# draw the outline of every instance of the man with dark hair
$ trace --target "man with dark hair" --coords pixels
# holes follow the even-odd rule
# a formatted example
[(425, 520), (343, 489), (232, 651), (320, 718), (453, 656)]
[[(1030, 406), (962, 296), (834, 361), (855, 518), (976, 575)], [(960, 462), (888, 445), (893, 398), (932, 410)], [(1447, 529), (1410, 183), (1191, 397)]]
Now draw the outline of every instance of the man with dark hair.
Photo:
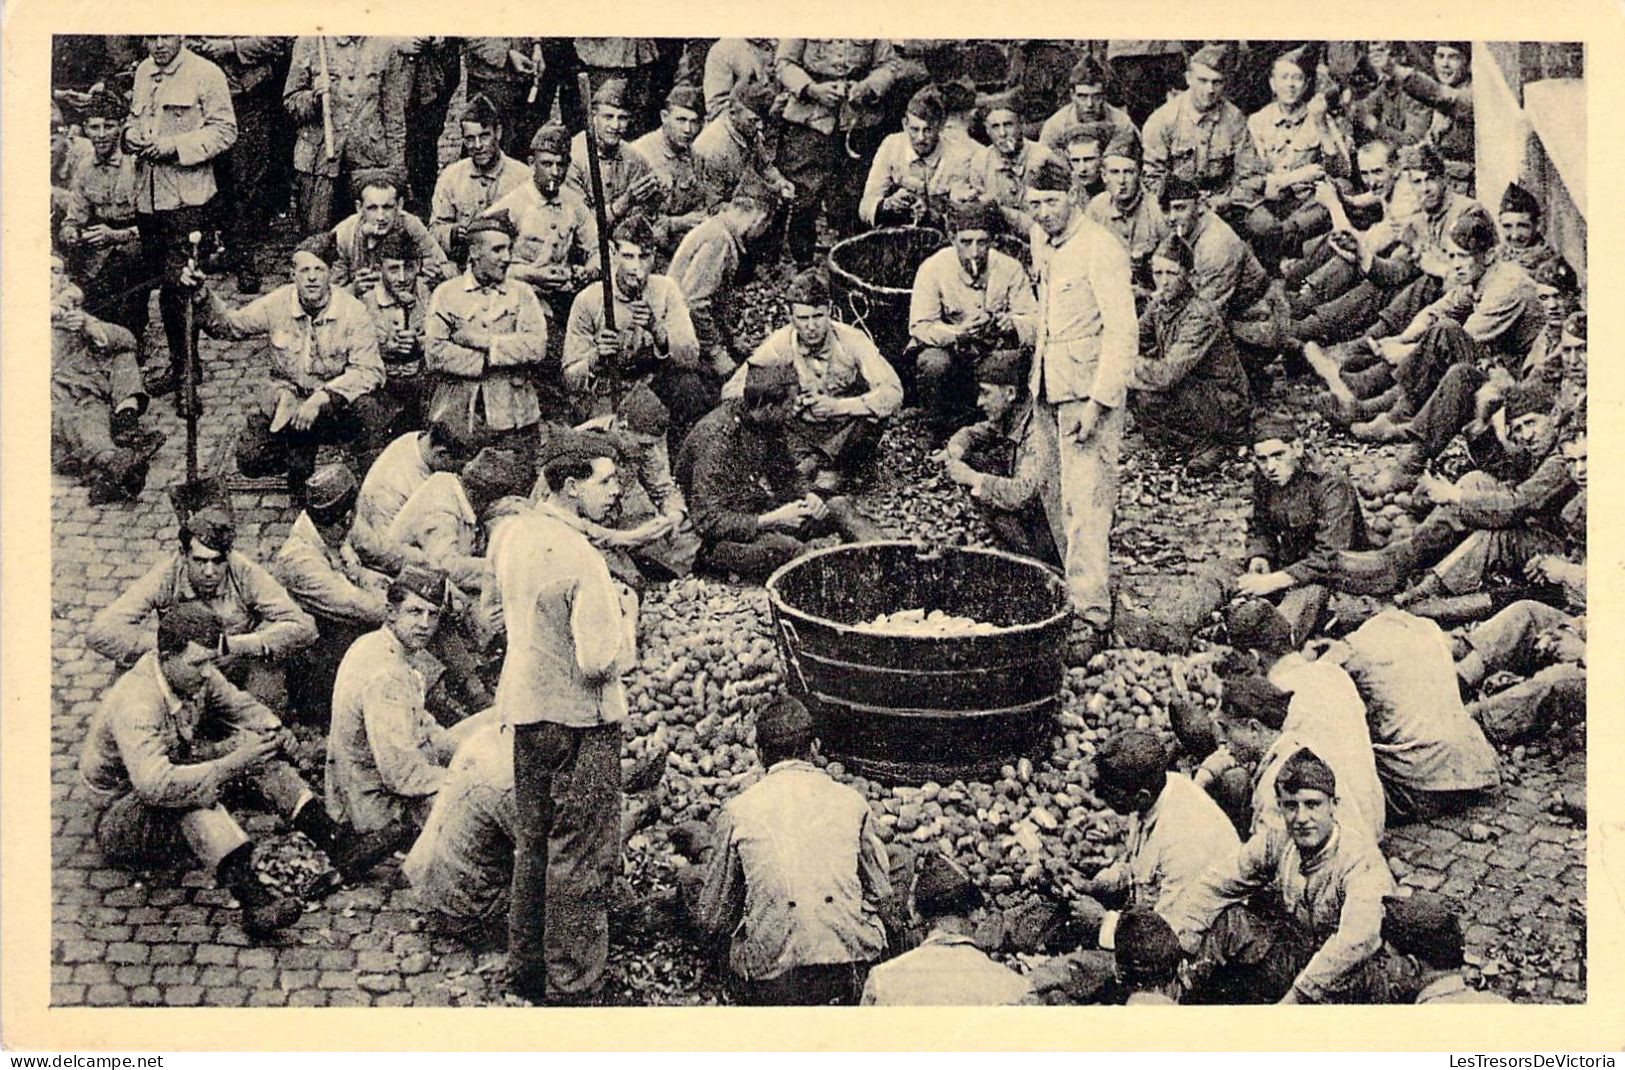
[(1273, 99), (1249, 118), (1248, 127), (1264, 168), (1263, 202), (1245, 218), (1249, 238), (1268, 264), (1301, 256), (1305, 240), (1330, 228), (1327, 209), (1315, 200), (1315, 186), (1330, 181), (1345, 183), (1352, 173), (1351, 146), (1340, 120), (1328, 114), (1325, 98), (1315, 91), (1316, 63), (1308, 45), (1279, 54), (1270, 67), (1269, 84)]
[(401, 550), (386, 538), (390, 525), (412, 495), (433, 473), (456, 471), (472, 456), (471, 444), (458, 438), (447, 424), (432, 421), (425, 430), (408, 432), (398, 437), (378, 456), (361, 481), (355, 506), (355, 514), (348, 540), (363, 565), (390, 576), (399, 571), (402, 562)]
[(1183, 991), (1178, 978), (1178, 968), (1183, 958), (1182, 950), (1172, 927), (1156, 912), (1147, 908), (1136, 908), (1125, 912), (1117, 927), (1114, 955), (1116, 981), (1127, 993), (1124, 1005), (1175, 1005)]
[(1269, 598), (1280, 593), (1279, 610), (1294, 642), (1302, 643), (1318, 628), (1331, 594), (1324, 581), (1335, 568), (1337, 551), (1367, 549), (1369, 540), (1359, 498), (1347, 476), (1307, 457), (1305, 443), (1289, 417), (1266, 417), (1254, 422), (1252, 457), (1255, 466), (1246, 571), (1236, 582), (1238, 592), (1249, 597)]
[(979, 361), (973, 374), (977, 385), (976, 404), (985, 420), (959, 429), (950, 438), (942, 456), (947, 477), (968, 490), (998, 543), (1011, 551), (1059, 566), (1058, 540), (1049, 520), (1056, 510), (1045, 503), (1057, 495), (1054, 443), (1033, 428), (1033, 404), (1024, 391), (1026, 360), (1019, 350), (998, 350)]
[(466, 257), (468, 224), (512, 191), (530, 183), (530, 168), (503, 152), (503, 120), (491, 99), (473, 94), (464, 107), (459, 123), (464, 157), (444, 168), (435, 184), (430, 225), (435, 240), (455, 261), (462, 262)]
[(1016, 259), (992, 247), (994, 237), (1002, 231), (1002, 221), (989, 206), (956, 207), (949, 215), (950, 248), (939, 250), (924, 261), (916, 272), (910, 301), (909, 328), (913, 347), (919, 399), (939, 432), (950, 432), (959, 428), (972, 408), (969, 396), (976, 363), (997, 349), (1014, 348), (1018, 340), (1016, 317), (1033, 315), (1037, 301), (1025, 270)]
[[(502, 129), (500, 148), (504, 153), (517, 157), (527, 150), (536, 130), (548, 121), (556, 88), (564, 121), (579, 126), (581, 104), (570, 69), (575, 66), (571, 38), (517, 36), (513, 37), (468, 37), (464, 39), (464, 64), (467, 74), (466, 98), (470, 101), (483, 96), (492, 106)], [(528, 99), (534, 91), (536, 100)]]
[(1134, 129), (1134, 125), (1127, 112), (1109, 103), (1107, 99), (1109, 72), (1105, 63), (1091, 55), (1084, 55), (1073, 67), (1069, 76), (1071, 99), (1045, 121), (1039, 134), (1038, 141), (1058, 156), (1063, 154), (1074, 137), (1080, 134), (1088, 134), (1104, 145), (1121, 131)]
[(157, 561), (152, 568), (97, 614), (85, 635), (88, 647), (122, 665), (129, 665), (153, 648), (153, 633), (147, 619), (180, 604), (200, 602), (212, 609), (225, 635), (215, 666), (236, 684), (273, 708), (282, 708), (286, 694), (281, 661), (309, 646), (318, 637), (315, 623), (264, 568), (233, 548), (237, 527), (227, 507), (213, 503), (193, 511), (181, 525), (178, 551)]
[(976, 945), (974, 935), (987, 910), (984, 896), (959, 866), (940, 853), (932, 853), (917, 868), (912, 893), (913, 914), (929, 932), (921, 945), (870, 970), (859, 1003), (869, 1006), (999, 1006), (1034, 1002), (1028, 980), (991, 958)]
[(1434, 113), (1426, 138), (1451, 165), (1451, 180), (1461, 188), (1471, 190), (1475, 149), (1474, 98), (1470, 63), (1472, 55), (1471, 43), (1466, 41), (1436, 41), (1432, 53), (1433, 72), (1429, 74), (1402, 63), (1394, 63), (1393, 78), (1403, 92), (1433, 109)]
[(184, 360), (196, 357), (196, 325), (189, 337), (186, 330), (186, 286), (181, 277), (191, 252), (187, 234), (210, 230), (211, 203), (217, 190), (212, 161), (231, 148), (239, 136), (226, 77), (218, 66), (188, 49), (182, 35), (148, 35), (143, 39), (149, 55), (136, 68), (129, 116), (124, 128), (124, 148), (135, 156), (135, 208), (142, 260), (141, 277), (159, 285), (159, 307), (169, 352), (169, 370), (152, 386), (156, 396), (184, 381)]
[[(1388, 965), (1381, 939), (1384, 899), (1396, 889), (1392, 875), (1375, 841), (1344, 826), (1335, 772), (1311, 749), (1303, 746), (1288, 756), (1268, 783), (1285, 815), (1285, 823), (1258, 831), (1234, 856), (1218, 862), (1171, 903), (1167, 917), (1187, 952), (1196, 956), (1194, 993), (1214, 1002), (1373, 1002), (1386, 993), (1384, 981)], [(1246, 904), (1248, 897), (1263, 891), (1279, 897), (1280, 914), (1265, 915)]]
[(436, 283), (453, 276), (457, 271), (426, 225), (403, 208), (404, 195), (398, 174), (387, 169), (362, 169), (352, 173), (350, 187), (355, 197), (356, 211), (331, 228), (307, 239), (301, 244), (331, 264), (334, 284), (345, 288), (359, 298), (379, 284), (384, 240), (393, 233), (402, 232), (408, 238), (424, 273)]
[(1148, 263), (1155, 290), (1140, 319), (1140, 351), (1132, 377), (1132, 411), (1148, 436), (1164, 441), (1185, 457), (1187, 468), (1194, 474), (1210, 474), (1250, 436), (1252, 399), (1247, 377), (1220, 310), (1195, 291), (1191, 280), (1194, 264), (1193, 251), (1181, 236), (1169, 235), (1158, 244)]
[(137, 361), (135, 339), (122, 327), (86, 316), (79, 287), (70, 284), (53, 294), (51, 313), (51, 407), (53, 462), (63, 470), (76, 472), (88, 481), (90, 504), (135, 500), (145, 486), (150, 460), (166, 439), (160, 431), (140, 429), (139, 420), (150, 402)]
[(867, 335), (855, 327), (834, 321), (829, 283), (820, 272), (809, 270), (799, 273), (784, 293), (791, 323), (769, 334), (721, 390), (723, 399), (741, 398), (750, 368), (770, 366), (790, 367), (798, 384), (794, 416), (788, 426), (788, 439), (801, 472), (822, 492), (834, 492), (872, 460), (883, 432), (883, 422), (897, 412), (903, 402), (902, 384), (895, 370)]
[(1167, 177), (1158, 200), (1171, 231), (1190, 245), (1192, 256), (1190, 285), (1223, 316), (1227, 329), (1241, 352), (1251, 383), (1262, 385), (1262, 372), (1279, 348), (1286, 315), (1285, 304), (1254, 251), (1224, 220), (1204, 206), (1197, 186), (1176, 176)]
[(678, 85), (671, 89), (660, 112), (661, 125), (633, 142), (630, 147), (642, 155), (652, 168), (661, 188), (662, 196), (652, 197), (648, 212), (659, 250), (668, 255), (674, 251), (684, 236), (706, 218), (718, 203), (718, 192), (703, 162), (694, 154), (693, 144), (702, 127), (704, 103), (700, 89), (691, 85)]
[(1409, 895), (1387, 897), (1381, 932), (1384, 940), (1393, 952), (1411, 959), (1418, 970), (1420, 987), (1414, 1002), (1418, 1004), (1509, 1004), (1508, 1000), (1493, 991), (1468, 988), (1460, 972), (1464, 964), (1464, 939), (1460, 919), (1461, 907), (1453, 901), (1435, 893), (1414, 888)]
[(989, 142), (973, 153), (966, 167), (963, 183), (977, 202), (994, 207), (1003, 218), (1008, 232), (1019, 235), (1030, 231), (1034, 223), (1024, 200), (1024, 191), (1036, 171), (1047, 164), (1064, 166), (1050, 150), (1038, 142), (1025, 138), (1020, 114), (1016, 108), (1006, 103), (997, 103), (986, 109), (983, 124)]
[(888, 942), (880, 911), (892, 894), (886, 852), (878, 833), (878, 823), (865, 798), (811, 763), (815, 738), (813, 719), (801, 702), (784, 694), (757, 713), (755, 746), (766, 775), (720, 807), (714, 820), (713, 851), (694, 913), (702, 931), (718, 942), (728, 939), (728, 983), (736, 1002), (753, 1006), (850, 1004), (857, 1003), (869, 965), (881, 958)]
[(916, 92), (908, 102), (901, 131), (887, 135), (874, 156), (857, 209), (862, 222), (874, 226), (917, 225), (940, 218), (946, 210), (953, 185), (963, 179), (969, 161), (966, 147), (943, 138), (943, 127), (946, 111), (939, 88), (929, 85)]
[(621, 673), (636, 664), (636, 613), (610, 576), (607, 564), (569, 519), (603, 523), (621, 496), (614, 444), (605, 436), (566, 431), (549, 438), (537, 459), (548, 493), (531, 514), (505, 522), (492, 541), (490, 557), (504, 613), (508, 646), (497, 691), (497, 715), (513, 729), (516, 845), (509, 920), (508, 991), (540, 1003), (582, 1003), (596, 1000), (607, 968), (610, 890), (620, 871), (621, 725), (628, 713)]
[(460, 438), (491, 440), (525, 452), (534, 448), (537, 426), (545, 415), (533, 376), (548, 354), (548, 323), (533, 289), (507, 274), (514, 255), (513, 231), (506, 215), (487, 215), (472, 221), (467, 228), (468, 266), (464, 274), (440, 284), (431, 299), (425, 334), (425, 366), (441, 380), (430, 404), (430, 419), (448, 423)]
[(331, 722), (328, 734), (324, 783), (328, 811), (362, 831), (369, 832), (398, 823), (421, 829), (459, 743), (491, 717), (483, 714), (465, 719), (449, 730), (441, 726), (426, 708), (425, 680), (410, 660), (432, 642), (449, 605), (450, 588), (444, 573), (407, 565), (388, 586), (383, 627), (356, 638), (339, 664), (331, 694)]
[(1094, 198), (1106, 191), (1103, 175), (1104, 163), (1104, 150), (1110, 139), (1103, 138), (1101, 134), (1085, 129), (1073, 133), (1068, 139), (1064, 147), (1064, 156), (1072, 175), (1072, 195), (1075, 202), (1080, 208), (1087, 208)]
[(741, 188), (772, 190), (779, 202), (789, 202), (796, 194), (797, 186), (786, 178), (776, 164), (763, 132), (765, 125), (776, 122), (774, 89), (762, 83), (743, 81), (733, 87), (722, 112), (711, 119), (694, 141), (695, 158), (704, 164), (722, 200), (730, 200)]
[(796, 410), (798, 382), (795, 369), (790, 364), (742, 365), (745, 380), (741, 398), (725, 400), (697, 424), (681, 445), (674, 470), (680, 485), (686, 488), (694, 526), (702, 542), (696, 565), (724, 574), (736, 574), (757, 582), (808, 548), (807, 540), (833, 530), (852, 542), (885, 537), (842, 496), (827, 499), (812, 491), (797, 464), (785, 431)]
[(220, 800), (223, 789), (240, 784), (250, 789), (326, 853), (344, 879), (358, 880), (392, 849), (395, 835), (362, 836), (334, 822), (288, 760), (293, 736), (269, 709), (225, 680), (217, 667), (228, 638), (219, 618), (207, 604), (186, 601), (160, 613), (155, 650), (149, 650), (107, 690), (84, 741), (78, 768), (101, 808), (96, 828), (98, 845), (111, 862), (143, 866), (174, 864), (189, 850), (241, 904), (243, 931), (256, 940), (295, 923), (303, 911), (299, 899), (273, 896), (253, 871), (251, 841)]
[(301, 670), (289, 679), (290, 705), (319, 721), (326, 721), (334, 675), (345, 652), (357, 637), (384, 621), (386, 575), (365, 569), (347, 541), (353, 519), (357, 492), (355, 477), (345, 464), (330, 464), (318, 468), (307, 481), (304, 507), (270, 562), (270, 572), (286, 588), (291, 598), (316, 621), (318, 637), (301, 660)]
[(365, 308), (351, 294), (332, 285), (329, 264), (319, 256), (301, 247), (292, 253), (293, 281), (234, 310), (206, 287), (202, 273), (185, 273), (187, 284), (195, 287), (199, 323), (211, 337), (235, 340), (262, 338), (268, 340), (270, 380), (247, 415), (246, 427), (236, 447), (237, 464), (243, 474), (255, 479), (286, 471), (290, 493), (297, 499), (314, 467), (317, 448), (325, 444), (352, 444), (381, 419), (369, 395), (383, 384), (385, 376), (375, 330)]
[[(300, 235), (313, 235), (334, 225), (335, 208), (359, 171), (383, 168), (402, 175), (406, 161), (406, 110), (411, 89), (406, 48), (411, 40), (397, 37), (343, 35), (324, 37), (303, 36), (296, 39), (282, 97), (283, 105), (298, 126), (293, 163)], [(326, 152), (325, 129), (332, 126), (333, 155)]]
[[(669, 275), (652, 273), (658, 243), (652, 226), (639, 214), (616, 225), (612, 243), (613, 264), (607, 267), (610, 282), (598, 281), (585, 287), (572, 302), (562, 355), (562, 377), (578, 420), (607, 415), (629, 389), (647, 383), (670, 411), (680, 436), (716, 404), (716, 390), (699, 371), (699, 345), (683, 294)], [(614, 330), (610, 330), (605, 315), (605, 292), (613, 293)]]

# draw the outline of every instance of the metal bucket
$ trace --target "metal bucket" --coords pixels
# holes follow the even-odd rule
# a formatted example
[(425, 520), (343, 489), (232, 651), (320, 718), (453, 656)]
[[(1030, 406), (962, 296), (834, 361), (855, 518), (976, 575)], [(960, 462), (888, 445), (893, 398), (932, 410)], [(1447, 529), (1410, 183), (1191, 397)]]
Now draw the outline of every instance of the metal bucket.
[[(1033, 560), (998, 551), (894, 541), (845, 545), (807, 554), (777, 570), (767, 584), (777, 643), (788, 687), (813, 713), (825, 753), (867, 776), (889, 782), (986, 778), (1005, 765), (1040, 752), (1049, 738), (1065, 674), (1064, 657), (1070, 614), (1064, 583), (1053, 571)], [(987, 634), (941, 637), (886, 634), (857, 627), (883, 613), (917, 607), (970, 617), (996, 626)]]

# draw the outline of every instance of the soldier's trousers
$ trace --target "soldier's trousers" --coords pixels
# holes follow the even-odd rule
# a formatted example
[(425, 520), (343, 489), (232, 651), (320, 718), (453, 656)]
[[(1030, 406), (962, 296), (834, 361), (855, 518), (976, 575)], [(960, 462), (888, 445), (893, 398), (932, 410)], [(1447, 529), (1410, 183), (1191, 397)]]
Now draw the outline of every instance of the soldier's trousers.
[(1058, 404), (1045, 401), (1037, 404), (1033, 417), (1035, 432), (1049, 436), (1059, 456), (1059, 494), (1046, 485), (1045, 502), (1055, 540), (1064, 560), (1064, 573), (1074, 614), (1083, 621), (1101, 630), (1109, 627), (1112, 615), (1109, 557), (1109, 537), (1114, 518), (1118, 486), (1118, 464), (1125, 419), (1123, 406), (1103, 410), (1090, 437), (1081, 445), (1065, 429), (1075, 426), (1086, 401), (1071, 401)]
[(140, 235), (143, 277), (159, 287), (159, 307), (170, 356), (170, 366), (179, 374), (183, 368), (182, 360), (186, 352), (196, 353), (198, 327), (195, 319), (189, 336), (186, 330), (186, 310), (192, 295), (179, 285), (180, 277), (190, 255), (189, 235), (193, 232), (202, 233), (208, 229), (212, 212), (211, 203), (137, 215), (137, 225)]
[[(211, 872), (227, 855), (250, 840), (239, 824), (223, 804), (200, 808), (171, 808), (150, 806), (133, 791), (113, 798), (104, 809), (96, 825), (97, 843), (110, 862), (133, 866), (173, 864), (181, 859), (186, 848)], [(299, 809), (315, 796), (290, 763), (274, 759), (239, 782), (282, 817), (290, 822)]]
[[(1185, 1002), (1195, 1004), (1247, 1004), (1274, 1003), (1283, 997), (1318, 948), (1312, 937), (1275, 911), (1238, 903), (1223, 909), (1204, 935), (1193, 972), (1199, 979)], [(1412, 1002), (1420, 984), (1415, 965), (1380, 949), (1344, 977), (1336, 990), (1326, 993), (1326, 1002), (1361, 1004)]]
[(779, 167), (785, 177), (796, 186), (796, 192), (789, 216), (787, 242), (792, 257), (798, 266), (810, 266), (813, 262), (817, 237), (817, 219), (820, 207), (825, 209), (830, 227), (839, 237), (852, 233), (858, 225), (857, 208), (866, 172), (847, 158), (845, 134), (826, 134), (802, 124), (784, 123), (781, 129)]
[(515, 824), (515, 859), (509, 913), (509, 984), (529, 994), (545, 992), (549, 1001), (589, 1002), (601, 989), (608, 956), (609, 900), (620, 863), (621, 737), (619, 724), (575, 729), (548, 721), (514, 726)]
[(232, 147), (218, 161), (216, 170), (220, 188), (215, 203), (218, 209), (218, 225), (225, 233), (229, 251), (239, 264), (252, 255), (251, 248), (265, 232), (273, 213), (270, 202), (270, 170), (274, 156), (271, 142), (282, 103), (276, 94), (255, 91), (235, 96), (232, 101), (237, 120), (238, 136)]

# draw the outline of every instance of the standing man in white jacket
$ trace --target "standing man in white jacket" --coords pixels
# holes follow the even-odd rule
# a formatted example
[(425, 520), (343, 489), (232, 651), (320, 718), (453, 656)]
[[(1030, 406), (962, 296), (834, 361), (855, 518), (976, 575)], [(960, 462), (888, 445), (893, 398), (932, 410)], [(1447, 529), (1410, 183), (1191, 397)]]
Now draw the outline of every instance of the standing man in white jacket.
[(1117, 494), (1117, 466), (1123, 432), (1126, 391), (1137, 349), (1137, 329), (1128, 255), (1121, 242), (1082, 212), (1070, 199), (1071, 173), (1059, 161), (1047, 161), (1028, 175), (1026, 205), (1036, 222), (1032, 234), (1033, 264), (1038, 281), (1038, 314), (1016, 317), (1020, 340), (1036, 345), (1030, 383), (1035, 401), (1035, 425), (1056, 441), (1060, 463), (1060, 501), (1045, 500), (1057, 546), (1063, 549), (1066, 582), (1076, 620), (1072, 656), (1085, 661), (1104, 645), (1112, 616), (1108, 547)]
[(508, 644), (495, 704), (502, 720), (514, 728), (516, 848), (509, 921), (508, 990), (537, 1003), (580, 1004), (596, 1001), (608, 958), (608, 901), (619, 863), (620, 725), (628, 713), (621, 672), (635, 662), (635, 614), (628, 614), (602, 554), (576, 529), (582, 519), (605, 523), (622, 494), (614, 446), (607, 437), (571, 431), (550, 438), (537, 459), (548, 491), (533, 513), (501, 525), (490, 552), (504, 613)]

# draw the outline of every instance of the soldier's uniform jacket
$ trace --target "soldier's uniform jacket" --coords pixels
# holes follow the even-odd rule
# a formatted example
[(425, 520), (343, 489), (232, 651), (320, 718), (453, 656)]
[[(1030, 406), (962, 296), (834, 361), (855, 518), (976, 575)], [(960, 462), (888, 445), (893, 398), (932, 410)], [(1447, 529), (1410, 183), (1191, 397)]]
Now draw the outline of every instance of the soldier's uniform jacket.
[(775, 65), (780, 84), (790, 93), (783, 112), (785, 122), (806, 126), (826, 134), (849, 129), (867, 119), (850, 102), (850, 96), (836, 109), (812, 100), (805, 91), (815, 82), (844, 81), (866, 86), (878, 96), (884, 96), (896, 79), (897, 60), (891, 41), (883, 39), (816, 39), (782, 38), (778, 43)]
[[(118, 367), (122, 357), (133, 360), (136, 341), (128, 330), (115, 324), (106, 323), (87, 316), (85, 330), (78, 332), (52, 329), (51, 391), (53, 408), (67, 408), (79, 403), (93, 400), (112, 406), (125, 398), (115, 396), (115, 382), (128, 377), (115, 374), (125, 370)], [(140, 380), (137, 376), (124, 386), (140, 389)]]
[(172, 145), (178, 154), (176, 159), (153, 162), (139, 159), (136, 164), (137, 211), (149, 213), (209, 203), (217, 189), (211, 161), (236, 143), (237, 125), (226, 78), (219, 67), (183, 47), (168, 67), (160, 69), (149, 56), (137, 66), (126, 133), (160, 145)]
[(137, 196), (137, 161), (135, 156), (115, 148), (106, 161), (98, 161), (93, 153), (75, 170), (68, 188), (69, 197), (65, 218), (75, 223), (81, 231), (98, 223), (120, 232), (117, 243), (97, 249), (82, 248), (74, 251), (82, 256), (77, 267), (82, 276), (93, 277), (100, 273), (109, 256), (117, 252), (133, 253), (139, 246), (139, 235), (136, 228)]
[(298, 604), (308, 612), (321, 618), (364, 624), (381, 624), (385, 618), (387, 577), (364, 567), (347, 541), (335, 549), (324, 540), (308, 513), (302, 511), (292, 526), (286, 539), (273, 556), (269, 570)]
[[(423, 373), (423, 340), (432, 295), (420, 276), (412, 302), (403, 302), (381, 282), (368, 290), (360, 299), (376, 329), (380, 353), (389, 380), (415, 379)], [(402, 354), (385, 350), (385, 342), (392, 332), (407, 328), (419, 335), (419, 343), (412, 354)]]
[(483, 213), (511, 191), (532, 183), (532, 169), (520, 161), (499, 153), (497, 165), (490, 173), (480, 171), (469, 158), (460, 159), (444, 169), (437, 180), (432, 201), (430, 228), (435, 240), (443, 249), (451, 250), (453, 229), (458, 223), (465, 224)]
[(192, 40), (190, 46), (219, 66), (225, 75), (231, 93), (234, 97), (263, 88), (270, 88), (279, 60), (287, 56), (291, 46), (289, 38), (274, 36), (206, 36)]
[(1052, 441), (1034, 431), (1032, 403), (1028, 400), (1003, 426), (984, 421), (969, 425), (954, 433), (947, 446), (948, 455), (962, 460), (982, 476), (972, 487), (972, 495), (993, 507), (1008, 512), (1017, 512), (1032, 503), (1046, 480), (1059, 468)]
[(503, 196), (482, 213), (487, 216), (506, 212), (517, 232), (514, 244), (514, 260), (533, 267), (558, 266), (574, 262), (596, 270), (598, 260), (597, 229), (593, 211), (577, 191), (567, 185), (561, 186), (556, 197), (551, 200), (545, 199), (533, 182), (526, 182)]
[(413, 494), (432, 474), (423, 460), (421, 437), (427, 433), (414, 431), (399, 436), (380, 454), (364, 477), (357, 497), (355, 515), (348, 541), (363, 563), (390, 574), (396, 574), (401, 566), (401, 550), (386, 536), (395, 518)]
[[(433, 417), (454, 420), (466, 431), (482, 426), (501, 431), (533, 425), (541, 418), (537, 389), (531, 378), (534, 366), (541, 363), (547, 351), (547, 322), (532, 288), (509, 279), (488, 287), (480, 284), (470, 270), (441, 284), (432, 296), (426, 329), (425, 352), (427, 368), (443, 377), (431, 405)], [(489, 350), (475, 350), (456, 343), (452, 337), (461, 325), (490, 335)]]
[(719, 202), (716, 193), (717, 185), (706, 172), (706, 163), (691, 150), (679, 151), (668, 141), (662, 128), (657, 128), (632, 143), (630, 147), (641, 155), (650, 165), (665, 191), (664, 202), (651, 220), (659, 243), (666, 248), (671, 248), (683, 235), (675, 229), (672, 218), (710, 209)]
[[(1171, 301), (1158, 297), (1149, 302), (1141, 323), (1141, 357), (1136, 361), (1133, 385), (1138, 390), (1164, 392), (1196, 388), (1217, 392), (1215, 396), (1230, 394), (1240, 400), (1249, 398), (1248, 380), (1221, 313), (1202, 297), (1187, 288), (1179, 300)], [(1244, 419), (1245, 412), (1236, 412), (1231, 418)]]
[(1336, 179), (1348, 179), (1351, 173), (1350, 146), (1348, 137), (1338, 125), (1323, 112), (1316, 112), (1306, 106), (1288, 114), (1278, 102), (1271, 102), (1252, 115), (1247, 122), (1254, 144), (1266, 172), (1264, 190), (1265, 198), (1272, 200), (1287, 197), (1294, 201), (1307, 200), (1313, 193), (1312, 185), (1281, 187), (1276, 180), (1278, 175), (1314, 163), (1321, 164), (1329, 176)]
[(622, 342), (617, 368), (610, 372), (601, 372), (596, 336), (603, 327), (603, 281), (592, 283), (577, 295), (571, 308), (563, 353), (563, 378), (568, 389), (577, 396), (589, 390), (596, 375), (601, 394), (612, 388), (612, 377), (619, 375), (622, 387), (653, 374), (661, 363), (668, 360), (678, 368), (696, 367), (700, 348), (683, 294), (667, 275), (651, 274), (647, 280), (643, 296), (651, 308), (654, 320), (648, 329), (633, 325), (630, 305), (616, 287), (614, 306), (615, 323)]
[(353, 171), (365, 168), (400, 168), (405, 158), (406, 103), (410, 90), (410, 74), (398, 38), (375, 36), (337, 36), (325, 38), (330, 89), (335, 157), (327, 159), (322, 116), (322, 97), (311, 88), (315, 77), (321, 72), (320, 38), (300, 36), (295, 43), (283, 98), (285, 107), (299, 125), (293, 160), (295, 171), (335, 178), (346, 164)]
[(727, 109), (710, 121), (696, 138), (693, 148), (696, 159), (702, 162), (719, 200), (724, 202), (731, 200), (748, 175), (753, 186), (770, 183), (776, 184), (783, 178), (772, 159), (769, 148), (761, 131), (746, 139), (731, 121)]
[[(146, 806), (182, 810), (203, 809), (216, 805), (227, 777), (219, 759), (204, 760), (193, 749), (223, 753), (234, 745), (234, 737), (245, 732), (272, 736), (284, 728), (278, 717), (249, 694), (231, 685), (213, 666), (204, 666), (201, 691), (190, 699), (179, 698), (163, 677), (156, 650), (145, 653), (104, 695), (84, 741), (79, 766), (83, 781), (107, 800), (134, 792)], [(224, 746), (201, 747), (205, 742), (216, 743), (224, 736)]]
[(453, 472), (440, 472), (432, 475), (414, 492), (390, 524), (386, 538), (400, 552), (407, 563), (425, 566), (446, 572), (451, 582), (467, 593), (484, 590), (489, 584), (491, 573), (488, 560), (480, 554), (480, 521), (468, 499), (460, 478)]
[(1135, 264), (1147, 264), (1155, 248), (1170, 232), (1170, 228), (1155, 198), (1148, 195), (1142, 186), (1133, 205), (1125, 209), (1117, 204), (1110, 192), (1103, 191), (1095, 196), (1086, 207), (1088, 216), (1120, 239)]
[[(613, 151), (599, 145), (600, 178), (607, 206), (613, 205), (623, 192), (644, 176), (655, 172), (654, 168), (638, 149), (623, 140)], [(575, 135), (570, 144), (570, 161), (565, 184), (576, 192), (590, 209), (595, 207), (587, 152), (586, 135), (584, 131)], [(639, 204), (646, 208), (659, 203), (663, 196), (659, 191)], [(619, 218), (610, 213), (611, 225)]]
[(1322, 470), (1307, 457), (1289, 482), (1282, 488), (1255, 473), (1247, 557), (1265, 557), (1274, 569), (1286, 571), (1300, 582), (1313, 582), (1315, 577), (1332, 568), (1336, 550), (1364, 550), (1370, 545), (1364, 518), (1354, 487), (1345, 475)]
[(475, 920), (505, 915), (513, 862), (515, 817), (512, 732), (507, 726), (491, 723), (472, 733), (456, 752), (439, 787), (428, 820), (401, 868), (423, 905), (454, 918)]
[[(377, 251), (384, 237), (367, 234), (360, 226), (360, 214), (352, 214), (322, 235), (316, 254), (331, 263), (332, 284), (349, 288), (354, 274), (363, 269), (379, 270), (382, 259)], [(401, 211), (392, 227), (402, 229), (411, 242), (424, 272), (436, 278), (447, 278), (454, 270), (439, 244), (422, 221), (412, 214)]]
[(306, 311), (292, 282), (234, 310), (226, 307), (212, 291), (200, 311), (200, 326), (213, 337), (237, 340), (260, 337), (268, 339), (270, 350), (268, 389), (262, 392), (261, 404), (266, 412), (274, 411), (280, 390), (290, 390), (303, 400), (320, 388), (351, 403), (382, 385), (385, 374), (372, 321), (358, 300), (342, 289), (332, 287), (327, 305), (314, 315)]
[(1144, 131), (1144, 166), (1147, 188), (1154, 194), (1160, 191), (1162, 176), (1173, 173), (1207, 191), (1232, 193), (1238, 204), (1256, 203), (1262, 186), (1262, 167), (1245, 118), (1235, 105), (1224, 99), (1206, 113), (1199, 113), (1192, 105), (1188, 89), (1159, 108), (1147, 119)]
[(184, 553), (179, 551), (155, 563), (152, 567), (95, 617), (86, 634), (86, 644), (93, 650), (121, 664), (133, 663), (145, 652), (156, 649), (156, 628), (148, 619), (180, 603), (204, 600), (220, 619), (234, 646), (255, 648), (265, 657), (279, 658), (308, 646), (317, 636), (315, 622), (265, 569), (235, 549), (227, 555), (225, 573), (213, 598), (201, 599), (192, 587)]

